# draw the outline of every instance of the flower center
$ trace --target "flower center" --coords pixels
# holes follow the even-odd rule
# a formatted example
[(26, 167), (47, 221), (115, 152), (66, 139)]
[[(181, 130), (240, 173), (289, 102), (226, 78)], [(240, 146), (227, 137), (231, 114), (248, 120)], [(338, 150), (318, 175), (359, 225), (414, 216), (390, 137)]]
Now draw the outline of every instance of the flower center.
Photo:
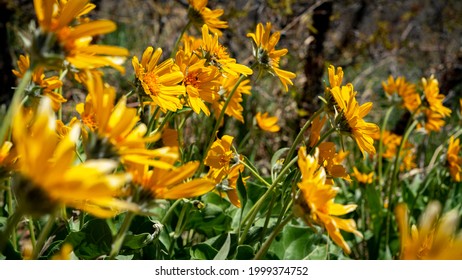
[(159, 89), (159, 85), (157, 82), (157, 78), (155, 74), (151, 72), (152, 73), (147, 73), (144, 75), (143, 82), (148, 85), (148, 87), (150, 91), (152, 94), (157, 95), (160, 90)]

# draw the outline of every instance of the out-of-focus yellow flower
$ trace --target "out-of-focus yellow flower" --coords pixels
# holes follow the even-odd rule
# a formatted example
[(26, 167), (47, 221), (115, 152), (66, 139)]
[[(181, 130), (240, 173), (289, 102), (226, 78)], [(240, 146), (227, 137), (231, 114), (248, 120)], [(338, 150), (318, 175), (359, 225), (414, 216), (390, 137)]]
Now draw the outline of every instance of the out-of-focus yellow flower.
[(212, 145), (206, 156), (205, 161), (205, 165), (209, 166), (212, 171), (212, 177), (220, 182), (229, 172), (231, 162), (234, 158), (235, 155), (231, 149), (232, 142), (234, 137), (228, 135), (224, 135), (221, 139), (217, 139)]
[(376, 152), (374, 145), (372, 136), (379, 131), (379, 127), (375, 124), (366, 122), (363, 118), (367, 115), (372, 108), (372, 102), (368, 102), (360, 106), (359, 105), (356, 99), (352, 84), (348, 84), (347, 86), (342, 86), (341, 88), (337, 86), (331, 89), (331, 92), (337, 105), (339, 115), (335, 118), (340, 132), (351, 136), (357, 143), (364, 156), (366, 151), (369, 155), (374, 155)]
[(246, 75), (250, 75), (254, 72), (250, 68), (244, 65), (236, 63), (236, 60), (230, 57), (225, 47), (221, 45), (218, 41), (218, 35), (215, 33), (214, 35), (210, 34), (208, 26), (204, 24), (202, 27), (202, 44), (198, 53), (200, 57), (206, 59), (207, 63), (218, 68), (221, 71), (232, 76), (238, 77), (241, 74)]
[(300, 147), (298, 154), (298, 163), (302, 176), (301, 181), (297, 184), (301, 191), (301, 195), (297, 199), (295, 214), (303, 218), (308, 225), (314, 222), (324, 227), (334, 242), (343, 249), (346, 254), (350, 254), (351, 250), (341, 234), (340, 230), (351, 232), (362, 238), (362, 234), (356, 228), (356, 222), (352, 219), (344, 219), (337, 217), (354, 211), (357, 206), (352, 204), (348, 205), (343, 205), (333, 202), (339, 190), (333, 186), (326, 183), (326, 174), (324, 168), (318, 166), (317, 152), (314, 157), (307, 155), (304, 147)]
[(161, 168), (171, 168), (170, 164), (164, 162), (156, 159), (160, 156), (170, 155), (172, 158), (178, 155), (169, 153), (163, 148), (150, 150), (146, 148), (146, 143), (154, 142), (160, 139), (161, 135), (157, 134), (145, 137), (147, 130), (146, 125), (142, 123), (138, 124), (139, 119), (136, 108), (130, 108), (126, 106), (126, 98), (123, 96), (115, 106), (115, 89), (109, 86), (103, 84), (103, 80), (95, 76), (94, 79), (88, 79), (87, 84), (89, 92), (85, 104), (79, 104), (76, 109), (80, 114), (83, 122), (89, 129), (96, 133), (96, 139), (89, 139), (87, 142), (87, 156), (91, 158), (119, 158), (123, 164), (137, 163), (160, 167)]
[(407, 83), (405, 77), (399, 77), (395, 80), (392, 76), (389, 76), (387, 83), (383, 82), (382, 83), (383, 88), (387, 95), (392, 95), (396, 92), (402, 99), (402, 103), (405, 108), (411, 112), (414, 112), (420, 107), (421, 103), (420, 95), (417, 93), (415, 84)]
[(13, 134), (14, 144), (19, 158), (18, 162), (19, 167), (13, 183), (14, 191), (18, 201), (18, 205), (25, 214), (36, 215), (48, 214), (61, 205), (65, 205), (83, 210), (102, 218), (111, 217), (124, 210), (137, 210), (136, 206), (124, 201), (115, 198), (119, 193), (119, 188), (127, 181), (127, 174), (107, 175), (117, 167), (117, 163), (111, 160), (104, 159), (98, 160), (89, 160), (82, 164), (74, 166), (75, 145), (79, 137), (79, 127), (74, 127), (70, 133), (60, 141), (56, 131), (56, 121), (48, 98), (43, 98), (38, 108), (34, 120), (31, 114), (26, 115), (19, 113), (14, 117)]
[(162, 142), (164, 146), (174, 147), (178, 147), (179, 146), (178, 139), (178, 131), (174, 129), (168, 128), (170, 127), (165, 127), (162, 131)]
[(15, 168), (15, 164), (17, 160), (17, 156), (16, 151), (12, 149), (13, 145), (13, 143), (9, 141), (6, 141), (1, 145), (0, 150), (0, 178), (6, 177), (9, 173), (11, 171)]
[(429, 132), (432, 131), (436, 131), (436, 132), (440, 131), (443, 126), (445, 126), (445, 123), (444, 116), (437, 112), (435, 112), (430, 109), (423, 109), (425, 120), (424, 126), (425, 130)]
[(401, 247), (400, 258), (403, 259), (426, 260), (449, 260), (462, 259), (462, 233), (457, 233), (458, 225), (458, 221), (460, 217), (457, 210), (453, 210), (448, 212), (441, 217), (438, 217), (442, 208), (439, 203), (434, 201), (429, 204), (420, 218), (418, 227), (414, 225), (410, 226), (409, 222), (408, 209), (406, 204), (400, 204), (396, 207), (395, 212), (400, 234)]
[(71, 244), (67, 243), (66, 243), (62, 245), (61, 249), (57, 253), (53, 255), (51, 259), (54, 260), (71, 260), (71, 254), (73, 250), (73, 246)]
[[(249, 79), (245, 79), (247, 80), (242, 81), (236, 89), (225, 111), (226, 115), (233, 117), (243, 123), (244, 123), (244, 119), (242, 113), (244, 108), (242, 107), (241, 102), (243, 101), (242, 94), (251, 95), (251, 88)], [(238, 78), (233, 76), (223, 78), (222, 85), (219, 92), (220, 96), (219, 100), (212, 103), (215, 113), (215, 117), (218, 118), (224, 105), (226, 98), (228, 98), (231, 91), (236, 84)]]
[(218, 29), (225, 29), (229, 27), (226, 21), (219, 20), (219, 17), (223, 15), (224, 11), (221, 9), (212, 10), (207, 7), (208, 0), (189, 0), (190, 8), (188, 14), (189, 19), (200, 28), (203, 24), (207, 25), (211, 32), (215, 33), (219, 36), (222, 36), (222, 32)]
[(276, 50), (275, 47), (280, 38), (280, 32), (276, 32), (271, 35), (271, 23), (267, 22), (265, 28), (262, 23), (257, 24), (256, 33), (248, 33), (247, 36), (253, 39), (253, 54), (262, 70), (266, 71), (273, 75), (278, 77), (283, 85), (286, 91), (288, 91), (288, 84), (293, 85), (292, 79), (296, 78), (296, 74), (279, 68), (280, 58), (289, 52), (287, 49)]
[(400, 171), (408, 171), (412, 169), (417, 167), (417, 165), (415, 161), (416, 156), (412, 148), (413, 146), (412, 144), (408, 143), (405, 144), (405, 149), (402, 150), (401, 155), (403, 158), (403, 160), (400, 166)]
[(432, 75), (428, 80), (426, 78), (422, 78), (422, 83), (426, 101), (429, 107), (432, 112), (438, 113), (443, 116), (446, 117), (450, 116), (451, 110), (443, 105), (444, 95), (439, 93), (439, 89), (438, 82)]
[[(385, 150), (382, 155), (383, 158), (390, 159), (396, 156), (397, 152), (397, 149), (401, 142), (402, 138), (402, 136), (398, 135), (387, 130), (383, 131), (382, 139), (382, 143), (385, 148)], [(376, 134), (372, 136), (374, 140), (379, 140), (380, 138), (380, 130), (379, 132), (378, 130)]]
[[(194, 161), (192, 162), (188, 162), (180, 166), (174, 167), (170, 169), (152, 168), (148, 165), (133, 164), (128, 167), (131, 174), (133, 174), (133, 181), (138, 184), (143, 188), (149, 191), (153, 199), (171, 199), (188, 198), (200, 196), (214, 189), (214, 183), (210, 180), (206, 178), (202, 178), (190, 179), (194, 174), (199, 166), (199, 162)], [(176, 159), (171, 157), (160, 158), (161, 160), (173, 166), (174, 166)], [(174, 153), (175, 148), (170, 148)]]
[(353, 167), (353, 172), (352, 176), (356, 178), (359, 183), (367, 184), (371, 184), (373, 182), (374, 172), (371, 172), (367, 174), (366, 173), (362, 173), (355, 167)]
[(210, 112), (204, 101), (211, 103), (216, 102), (219, 97), (218, 92), (220, 88), (222, 79), (221, 73), (214, 67), (209, 67), (205, 66), (206, 59), (199, 59), (195, 54), (188, 54), (181, 50), (177, 52), (175, 63), (176, 62), (184, 76), (183, 83), (186, 89), (188, 105), (192, 108), (194, 112), (198, 114), (202, 111), (209, 117)]
[[(42, 32), (47, 36), (53, 36), (55, 39), (46, 40), (50, 42), (57, 40), (60, 50), (56, 52), (56, 45), (46, 46), (43, 45), (33, 46), (33, 57), (38, 54), (42, 59), (47, 57), (54, 58), (61, 56), (73, 66), (79, 69), (92, 69), (107, 66), (113, 67), (124, 74), (125, 70), (121, 65), (124, 57), (128, 56), (128, 50), (124, 48), (113, 46), (91, 44), (94, 36), (110, 33), (117, 29), (114, 22), (107, 20), (98, 20), (92, 21), (87, 18), (78, 20), (92, 10), (95, 6), (89, 3), (85, 0), (71, 0), (65, 1), (43, 0), (34, 0), (34, 5), (39, 25)], [(40, 40), (37, 39), (40, 45)]]
[[(32, 82), (40, 88), (38, 90), (40, 95), (46, 96), (51, 99), (54, 111), (58, 111), (61, 106), (61, 104), (67, 101), (63, 96), (56, 92), (56, 90), (62, 87), (63, 83), (58, 76), (52, 76), (45, 79), (44, 68), (42, 67), (36, 67), (32, 75)], [(30, 68), (30, 59), (28, 55), (20, 55), (18, 62), (18, 70), (12, 70), (15, 76), (19, 78), (22, 78), (27, 70)], [(35, 90), (31, 96), (32, 97), (36, 96)]]
[(275, 116), (271, 117), (268, 116), (268, 112), (265, 112), (262, 116), (261, 112), (257, 112), (256, 117), (255, 115), (256, 119), (258, 125), (262, 130), (270, 132), (277, 132), (280, 130), (280, 126), (277, 124), (278, 120), (279, 119)]
[[(231, 203), (235, 206), (239, 208), (241, 207), (241, 203), (237, 191), (237, 182), (240, 173), (244, 172), (244, 166), (242, 163), (238, 163), (231, 166), (228, 174), (224, 174), (224, 178), (214, 177), (214, 175), (219, 176), (221, 174), (216, 174), (211, 168), (207, 176), (210, 180), (214, 181), (216, 185), (215, 189), (222, 197), (226, 194)], [(245, 187), (246, 180), (250, 177), (241, 177)]]
[(319, 152), (318, 162), (320, 166), (324, 167), (326, 174), (326, 180), (327, 184), (333, 184), (333, 178), (342, 178), (350, 182), (350, 177), (346, 171), (346, 170), (342, 164), (342, 162), (349, 152), (336, 153), (336, 148), (334, 142), (324, 142), (318, 145)]
[(456, 138), (455, 140), (453, 136), (451, 136), (447, 152), (447, 162), (452, 179), (457, 182), (461, 182), (462, 178), (462, 158), (459, 154), (460, 150), (460, 140)]
[(313, 121), (311, 125), (311, 127), (309, 139), (309, 145), (310, 147), (314, 147), (318, 142), (320, 138), (320, 133), (327, 119), (327, 116), (322, 116), (322, 118), (319, 114)]
[(145, 93), (151, 98), (153, 104), (159, 106), (164, 112), (167, 110), (175, 112), (177, 109), (181, 109), (183, 106), (178, 96), (185, 94), (185, 87), (178, 84), (183, 81), (184, 76), (179, 67), (174, 63), (173, 59), (168, 59), (160, 64), (158, 64), (162, 51), (159, 47), (154, 51), (153, 47), (148, 47), (144, 52), (141, 59), (141, 64), (136, 56), (133, 57), (132, 62), (136, 76), (143, 88)]

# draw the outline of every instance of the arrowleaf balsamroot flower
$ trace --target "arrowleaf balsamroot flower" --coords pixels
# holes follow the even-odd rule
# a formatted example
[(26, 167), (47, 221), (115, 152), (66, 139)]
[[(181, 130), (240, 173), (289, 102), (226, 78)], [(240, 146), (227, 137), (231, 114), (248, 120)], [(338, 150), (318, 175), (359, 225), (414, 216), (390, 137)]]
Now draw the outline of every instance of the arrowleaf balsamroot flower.
[(162, 53), (162, 49), (158, 48), (154, 51), (153, 47), (148, 47), (144, 52), (141, 59), (141, 64), (136, 56), (133, 57), (132, 62), (135, 72), (137, 78), (145, 92), (150, 98), (152, 100), (152, 104), (159, 106), (165, 113), (167, 110), (175, 112), (184, 106), (178, 96), (185, 94), (185, 87), (178, 84), (183, 81), (184, 76), (179, 67), (174, 63), (173, 59), (168, 59), (158, 65)]
[[(61, 108), (61, 104), (67, 101), (64, 97), (55, 91), (56, 90), (62, 87), (63, 83), (58, 76), (52, 76), (45, 79), (44, 68), (42, 67), (36, 67), (33, 72), (32, 77), (32, 81), (38, 88), (38, 94), (35, 93), (35, 89), (29, 97), (33, 98), (39, 95), (46, 96), (51, 99), (52, 103), (53, 110), (57, 111)], [(12, 70), (14, 75), (19, 78), (22, 78), (27, 70), (30, 68), (30, 59), (28, 55), (20, 55), (18, 62), (17, 61), (19, 70)], [(31, 88), (34, 89), (35, 87)]]
[(204, 164), (210, 167), (211, 177), (218, 181), (220, 181), (229, 173), (231, 161), (236, 157), (231, 148), (234, 137), (228, 135), (224, 135), (221, 139), (217, 139), (212, 145), (206, 156)]
[(402, 203), (397, 206), (395, 210), (396, 217), (400, 234), (401, 248), (400, 259), (427, 260), (458, 260), (462, 259), (462, 236), (461, 232), (457, 233), (458, 224), (460, 217), (457, 210), (455, 209), (446, 213), (441, 217), (438, 217), (441, 210), (441, 206), (438, 201), (434, 201), (429, 204), (420, 218), (418, 226), (412, 225), (410, 228), (408, 210), (407, 205)]
[(295, 214), (303, 218), (305, 222), (309, 225), (313, 222), (322, 226), (326, 229), (329, 235), (335, 243), (343, 249), (346, 254), (350, 254), (351, 250), (341, 234), (340, 230), (351, 232), (360, 237), (363, 235), (356, 229), (356, 222), (352, 219), (344, 219), (337, 217), (354, 211), (357, 206), (353, 204), (347, 205), (343, 205), (333, 202), (338, 192), (338, 188), (326, 183), (326, 174), (324, 168), (318, 166), (317, 151), (314, 157), (306, 154), (306, 147), (300, 147), (298, 154), (298, 163), (302, 176), (301, 180), (298, 184), (301, 193), (297, 199)]
[(382, 83), (383, 88), (387, 95), (391, 96), (395, 93), (402, 98), (402, 106), (412, 113), (416, 111), (420, 106), (422, 102), (420, 96), (417, 92), (414, 84), (406, 82), (405, 77), (399, 77), (395, 80), (392, 76), (389, 76), (387, 83), (383, 82)]
[[(227, 107), (226, 106), (225, 114), (232, 117), (241, 122), (244, 123), (244, 118), (242, 114), (244, 109), (241, 103), (243, 101), (242, 94), (251, 95), (251, 88), (249, 79), (245, 79), (239, 84), (231, 98), (231, 99)], [(215, 113), (215, 117), (218, 119), (224, 105), (226, 99), (228, 98), (231, 91), (238, 81), (238, 77), (230, 76), (223, 79), (221, 87), (219, 91), (220, 97), (218, 100), (212, 103), (213, 108)]]
[(374, 172), (366, 173), (362, 173), (355, 167), (353, 167), (353, 171), (352, 176), (355, 177), (358, 182), (364, 184), (370, 184), (373, 182)]
[(258, 125), (262, 130), (270, 132), (277, 132), (280, 130), (280, 126), (277, 124), (278, 120), (279, 119), (275, 116), (272, 117), (268, 116), (268, 112), (261, 114), (261, 112), (258, 112), (255, 117)]
[(363, 118), (367, 115), (372, 108), (372, 102), (368, 102), (360, 106), (359, 105), (356, 99), (352, 84), (348, 84), (341, 87), (337, 86), (331, 89), (330, 91), (337, 105), (338, 114), (336, 117), (336, 122), (340, 132), (351, 136), (357, 143), (364, 156), (366, 152), (373, 156), (376, 152), (372, 136), (379, 132), (379, 127), (375, 124), (366, 122)]
[(201, 29), (202, 33), (202, 42), (199, 53), (200, 57), (206, 59), (207, 63), (218, 68), (221, 71), (227, 75), (235, 76), (237, 77), (241, 74), (248, 76), (253, 74), (253, 70), (246, 66), (241, 64), (236, 63), (236, 60), (230, 57), (225, 47), (218, 42), (218, 34), (210, 34), (208, 26), (204, 24)]
[(257, 24), (256, 33), (248, 33), (247, 36), (253, 39), (253, 52), (258, 64), (262, 69), (279, 78), (285, 89), (285, 91), (288, 91), (288, 84), (293, 85), (292, 79), (296, 78), (296, 74), (279, 68), (280, 58), (287, 54), (288, 50), (284, 49), (276, 50), (275, 47), (280, 38), (280, 32), (276, 32), (270, 35), (271, 31), (271, 23), (267, 22), (265, 28), (262, 23)]
[[(31, 56), (34, 61), (32, 62), (34, 68), (36, 63), (35, 58), (39, 59), (38, 63), (56, 67), (59, 65), (51, 65), (55, 62), (43, 61), (49, 59), (63, 59), (67, 61), (74, 67), (78, 69), (92, 69), (107, 66), (113, 67), (124, 74), (125, 70), (120, 64), (123, 62), (123, 58), (129, 55), (128, 50), (122, 47), (91, 44), (94, 36), (110, 33), (117, 29), (114, 22), (107, 20), (98, 20), (92, 21), (88, 18), (80, 20), (80, 18), (90, 12), (95, 6), (87, 0), (70, 0), (66, 1), (44, 0), (34, 0), (34, 5), (38, 21), (41, 31), (38, 36), (44, 36), (48, 39), (41, 38), (33, 39)], [(60, 49), (57, 53), (55, 43), (56, 41)], [(47, 42), (51, 45), (43, 45), (43, 41)]]
[(458, 139), (455, 140), (453, 136), (451, 136), (447, 152), (447, 162), (452, 179), (456, 182), (461, 182), (462, 178), (462, 156), (459, 155), (460, 149), (460, 140)]
[(219, 20), (219, 17), (223, 15), (224, 11), (221, 9), (212, 10), (207, 7), (208, 0), (189, 0), (190, 10), (189, 8), (188, 15), (189, 19), (200, 28), (203, 24), (207, 25), (211, 32), (215, 33), (219, 36), (222, 36), (222, 32), (218, 29), (225, 29), (229, 27), (226, 21)]
[(70, 133), (60, 141), (55, 129), (56, 121), (48, 98), (43, 98), (37, 110), (35, 118), (30, 114), (19, 113), (14, 117), (13, 134), (14, 145), (18, 155), (18, 168), (13, 184), (14, 192), (18, 200), (20, 209), (26, 214), (37, 216), (50, 213), (60, 206), (64, 205), (83, 210), (102, 218), (111, 217), (124, 210), (138, 210), (135, 205), (115, 198), (120, 194), (120, 187), (124, 185), (128, 178), (126, 174), (115, 174), (107, 175), (118, 166), (115, 161), (105, 159), (95, 160), (89, 160), (82, 164), (74, 165), (75, 147), (79, 137), (79, 128), (75, 125)]

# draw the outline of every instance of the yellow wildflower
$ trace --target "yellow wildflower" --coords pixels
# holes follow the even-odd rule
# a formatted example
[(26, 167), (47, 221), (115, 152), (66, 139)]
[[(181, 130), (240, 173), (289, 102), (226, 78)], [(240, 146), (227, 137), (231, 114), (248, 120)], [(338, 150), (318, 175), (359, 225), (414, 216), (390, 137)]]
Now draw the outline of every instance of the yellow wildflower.
[[(169, 168), (171, 169), (152, 168), (148, 165), (134, 164), (129, 166), (128, 168), (131, 174), (133, 174), (133, 181), (138, 184), (144, 189), (148, 190), (153, 199), (170, 199), (189, 198), (199, 196), (213, 190), (214, 185), (212, 181), (206, 178), (188, 179), (193, 176), (199, 166), (199, 162), (194, 161), (192, 162), (187, 162), (181, 166)], [(159, 159), (173, 166), (174, 166), (176, 159), (171, 157), (161, 158)]]
[(315, 147), (315, 146), (318, 142), (320, 139), (320, 133), (327, 119), (327, 116), (323, 116), (322, 119), (320, 115), (313, 120), (313, 121), (311, 125), (311, 129), (309, 139), (309, 146), (311, 147)]
[(453, 136), (451, 136), (447, 152), (447, 162), (452, 179), (456, 182), (461, 182), (462, 178), (462, 158), (459, 154), (460, 150), (460, 141), (461, 140), (457, 139), (455, 141)]
[(257, 24), (256, 33), (248, 33), (247, 36), (253, 39), (253, 53), (259, 65), (262, 69), (279, 78), (284, 87), (287, 92), (288, 90), (288, 84), (293, 85), (292, 79), (293, 79), (297, 76), (293, 73), (288, 71), (283, 70), (279, 68), (280, 58), (286, 54), (287, 54), (288, 50), (286, 49), (275, 50), (275, 46), (278, 42), (280, 38), (280, 32), (276, 32), (270, 35), (271, 31), (271, 23), (267, 22), (265, 28), (262, 23)]
[(360, 106), (356, 100), (352, 84), (348, 84), (347, 86), (342, 86), (341, 88), (337, 86), (330, 90), (338, 107), (338, 112), (337, 121), (338, 127), (341, 133), (345, 133), (351, 136), (357, 143), (364, 156), (366, 151), (369, 155), (374, 155), (376, 151), (373, 145), (373, 135), (378, 132), (379, 128), (376, 124), (366, 122), (363, 118), (367, 115), (372, 108), (372, 102), (366, 103)]
[(50, 213), (62, 204), (80, 209), (102, 218), (113, 216), (123, 210), (137, 210), (136, 206), (115, 198), (119, 193), (119, 188), (127, 181), (127, 176), (123, 174), (117, 175), (106, 175), (118, 165), (114, 161), (105, 159), (97, 160), (89, 160), (82, 164), (73, 166), (76, 143), (79, 137), (79, 127), (74, 127), (71, 132), (60, 141), (55, 129), (56, 121), (48, 98), (43, 98), (38, 108), (35, 119), (31, 119), (31, 115), (26, 115), (19, 113), (15, 116), (13, 128), (13, 140), (19, 159), (19, 167), (13, 185), (20, 209), (29, 215), (40, 215)]
[(346, 170), (342, 164), (342, 162), (346, 156), (347, 156), (348, 152), (336, 153), (336, 148), (334, 142), (324, 142), (318, 145), (319, 152), (318, 161), (320, 166), (324, 167), (326, 174), (326, 182), (329, 184), (333, 184), (332, 178), (342, 178), (350, 181), (350, 178)]
[(382, 82), (383, 89), (388, 95), (392, 95), (393, 93), (397, 93), (402, 99), (402, 103), (405, 108), (411, 112), (415, 112), (419, 107), (421, 103), (420, 95), (416, 92), (416, 85), (406, 82), (405, 77), (399, 77), (395, 80), (391, 75), (386, 82), (388, 83)]
[(204, 24), (202, 27), (202, 44), (199, 51), (200, 57), (206, 59), (207, 63), (218, 68), (221, 71), (232, 76), (236, 76), (237, 77), (241, 74), (246, 75), (250, 75), (254, 72), (250, 68), (244, 65), (236, 63), (236, 60), (230, 57), (225, 47), (221, 45), (218, 41), (218, 35), (215, 33), (214, 35), (210, 35), (208, 26)]
[(262, 130), (270, 132), (277, 132), (281, 129), (279, 125), (277, 125), (278, 119), (276, 116), (270, 117), (268, 116), (268, 112), (265, 112), (262, 116), (261, 112), (257, 112), (256, 117), (255, 115), (256, 119), (258, 125)]
[[(242, 81), (236, 89), (226, 109), (225, 114), (229, 116), (233, 117), (243, 123), (244, 123), (244, 119), (242, 113), (244, 109), (241, 104), (242, 100), (243, 102), (242, 94), (251, 94), (251, 89), (250, 82), (247, 78), (246, 80)], [(226, 98), (229, 98), (229, 95), (232, 89), (235, 85), (238, 79), (237, 77), (231, 76), (223, 79), (221, 87), (219, 92), (220, 96), (220, 99), (212, 103), (212, 107), (214, 108), (215, 112), (215, 117), (218, 118), (224, 105)]]
[(158, 64), (162, 51), (159, 47), (154, 51), (153, 47), (148, 47), (144, 52), (141, 59), (141, 64), (136, 56), (133, 57), (132, 62), (137, 79), (141, 84), (145, 92), (151, 99), (153, 104), (159, 106), (164, 112), (167, 110), (175, 112), (177, 109), (181, 109), (183, 106), (178, 96), (185, 94), (185, 87), (178, 84), (183, 81), (184, 77), (178, 66), (174, 63), (173, 59), (168, 59), (160, 64)]
[(196, 55), (192, 54), (189, 55), (182, 51), (179, 51), (176, 56), (176, 62), (184, 76), (183, 83), (186, 89), (187, 97), (187, 102), (194, 112), (198, 114), (202, 111), (209, 117), (210, 112), (204, 101), (211, 103), (215, 102), (219, 99), (218, 92), (220, 88), (222, 76), (220, 72), (215, 68), (205, 66), (206, 59), (199, 59)]
[(367, 173), (369, 174), (359, 172), (359, 170), (355, 167), (353, 167), (353, 172), (352, 176), (356, 178), (359, 183), (367, 184), (371, 184), (373, 182), (374, 172)]
[[(58, 111), (61, 106), (61, 104), (67, 101), (63, 96), (59, 94), (56, 90), (62, 87), (63, 83), (58, 76), (52, 76), (45, 79), (44, 68), (42, 67), (36, 67), (33, 72), (32, 77), (32, 82), (39, 87), (39, 94), (46, 96), (51, 99), (54, 111)], [(22, 78), (27, 70), (30, 68), (30, 59), (28, 55), (20, 55), (18, 62), (19, 71), (13, 70), (14, 75), (19, 78)], [(36, 95), (34, 94), (30, 97), (35, 97)]]
[(120, 64), (124, 61), (119, 58), (128, 56), (128, 50), (124, 48), (113, 46), (91, 44), (93, 37), (112, 32), (116, 29), (115, 23), (108, 20), (98, 20), (92, 21), (87, 18), (84, 20), (75, 20), (85, 15), (93, 9), (94, 5), (88, 3), (88, 1), (78, 0), (59, 1), (47, 0), (34, 0), (34, 6), (41, 31), (47, 35), (44, 36), (54, 36), (58, 42), (61, 49), (58, 53), (52, 54), (47, 52), (55, 52), (55, 46), (35, 46), (40, 56), (45, 56), (38, 59), (62, 57), (77, 69), (92, 69), (107, 66), (113, 67), (124, 74), (125, 70)]
[(426, 260), (458, 260), (462, 259), (462, 233), (457, 233), (458, 225), (458, 221), (460, 217), (457, 210), (453, 210), (446, 213), (440, 218), (438, 216), (441, 210), (441, 205), (435, 201), (429, 204), (420, 218), (418, 227), (413, 225), (409, 228), (409, 222), (408, 209), (406, 204), (400, 204), (396, 207), (395, 212), (400, 234), (401, 247), (400, 258), (403, 259)]
[(235, 159), (234, 158), (234, 154), (231, 148), (232, 142), (234, 137), (228, 135), (224, 135), (221, 139), (217, 139), (212, 145), (206, 156), (205, 160), (205, 164), (211, 168), (212, 172), (212, 177), (219, 181), (221, 181), (229, 172), (231, 160)]
[(219, 20), (219, 17), (223, 15), (224, 11), (221, 9), (212, 10), (207, 7), (206, 8), (208, 0), (188, 0), (190, 7), (188, 15), (189, 19), (195, 24), (200, 27), (204, 24), (207, 25), (211, 32), (215, 33), (219, 36), (222, 36), (222, 32), (218, 29), (225, 29), (229, 27), (226, 21)]
[(450, 116), (451, 110), (443, 105), (444, 95), (439, 93), (438, 81), (432, 76), (428, 80), (422, 77), (422, 83), (426, 101), (429, 107), (432, 112), (437, 113), (445, 117)]
[(437, 112), (435, 112), (430, 109), (424, 109), (423, 112), (424, 112), (425, 122), (424, 127), (426, 131), (436, 131), (436, 132), (440, 131), (443, 126), (445, 125), (444, 116)]
[(60, 251), (53, 255), (51, 259), (54, 260), (71, 260), (71, 254), (73, 250), (73, 246), (71, 244), (67, 243), (66, 243), (62, 245)]
[(339, 190), (333, 186), (326, 183), (326, 174), (324, 168), (318, 166), (317, 152), (314, 157), (307, 155), (304, 147), (300, 147), (298, 155), (298, 163), (302, 176), (301, 181), (297, 184), (301, 191), (301, 195), (297, 199), (295, 213), (303, 218), (307, 224), (314, 222), (324, 227), (335, 243), (343, 249), (346, 254), (350, 254), (351, 250), (341, 234), (340, 230), (351, 232), (362, 238), (362, 234), (356, 230), (356, 222), (352, 219), (344, 219), (337, 217), (354, 211), (357, 206), (352, 204), (348, 205), (343, 205), (333, 202)]
[[(237, 190), (237, 182), (240, 173), (244, 172), (244, 166), (242, 163), (238, 163), (231, 166), (228, 174), (225, 174), (225, 177), (221, 178), (217, 177), (214, 177), (214, 175), (221, 175), (214, 173), (214, 169), (210, 169), (210, 170), (207, 176), (209, 178), (216, 184), (215, 190), (222, 196), (227, 195), (231, 203), (235, 206), (241, 208), (241, 202), (238, 195)], [(249, 177), (241, 177), (244, 184)]]

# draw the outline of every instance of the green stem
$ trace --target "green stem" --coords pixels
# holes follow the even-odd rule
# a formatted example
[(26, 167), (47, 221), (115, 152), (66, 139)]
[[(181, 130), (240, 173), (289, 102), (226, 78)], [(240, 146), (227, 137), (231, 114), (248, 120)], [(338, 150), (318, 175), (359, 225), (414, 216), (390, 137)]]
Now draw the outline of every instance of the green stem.
[(251, 167), (244, 161), (246, 160), (241, 160), (243, 161), (240, 161), (247, 169), (248, 170), (260, 181), (268, 187), (269, 187), (272, 185), (269, 183), (263, 178)]
[(36, 242), (35, 232), (35, 228), (34, 224), (33, 219), (32, 217), (29, 217), (28, 221), (28, 225), (30, 233), (30, 237), (32, 245), (33, 250), (35, 250), (36, 246)]
[(38, 259), (48, 238), (55, 221), (55, 213), (54, 213), (50, 215), (48, 220), (45, 226), (42, 231), (41, 231), (35, 247), (32, 254), (32, 259)]
[(171, 205), (164, 216), (161, 221), (161, 224), (165, 224), (172, 214), (176, 207), (176, 206), (180, 204), (181, 200), (182, 199), (178, 199)]
[(291, 160), (281, 172), (268, 189), (260, 198), (249, 211), (245, 217), (244, 218), (241, 224), (246, 224), (244, 230), (239, 239), (239, 245), (243, 244), (243, 243), (250, 228), (261, 206), (266, 199), (271, 193), (273, 190), (278, 184), (289, 170), (292, 165), (298, 160), (298, 156), (295, 157), (295, 158)]
[(176, 41), (172, 50), (171, 54), (171, 58), (175, 58), (177, 51), (179, 47), (179, 43), (180, 43), (183, 36), (192, 24), (191, 20), (188, 20), (187, 24), (185, 25), (181, 31), (181, 32)]
[(11, 103), (6, 113), (0, 128), (0, 143), (4, 143), (6, 136), (14, 117), (19, 109), (21, 103), (24, 98), (24, 94), (26, 87), (29, 83), (32, 75), (32, 70), (28, 69), (24, 74), (18, 86), (15, 90), (13, 98)]
[[(393, 203), (392, 198), (395, 188), (395, 181), (399, 171), (401, 154), (403, 148), (408, 139), (410, 134), (414, 129), (419, 121), (415, 120), (410, 126), (409, 122), (401, 142), (396, 155), (393, 167), (391, 178), (389, 180), (387, 199), (388, 203), (388, 207), (386, 223), (386, 235), (385, 244), (388, 245), (389, 237), (390, 233), (391, 213), (390, 209), (393, 209)], [(413, 120), (412, 116), (410, 120)]]
[(127, 212), (125, 216), (122, 224), (112, 244), (112, 248), (109, 257), (107, 257), (111, 260), (114, 260), (117, 256), (118, 255), (123, 244), (123, 242), (128, 231), (131, 223), (134, 217), (135, 217), (135, 213), (131, 212)]
[(15, 233), (17, 224), (18, 224), (21, 219), (23, 215), (21, 211), (16, 211), (8, 218), (5, 230), (1, 233), (0, 234), (0, 252), (3, 252), (3, 250), (11, 234), (14, 238), (12, 241), (13, 247), (17, 249), (16, 242), (16, 234), (11, 233)]
[[(12, 216), (14, 212), (13, 205), (13, 195), (10, 182), (11, 182), (11, 179), (7, 179), (9, 180), (6, 180), (7, 192), (7, 198), (8, 212), (10, 217)], [(15, 230), (13, 230), (11, 234), (13, 242), (12, 243), (14, 249), (17, 250), (17, 248), (18, 250), (16, 241), (17, 239), (17, 234)]]
[(286, 158), (285, 162), (283, 166), (284, 167), (288, 161), (292, 158), (298, 145), (302, 140), (304, 138), (304, 134), (305, 132), (309, 127), (314, 119), (318, 116), (324, 111), (324, 107), (322, 107), (310, 117), (301, 129), (291, 146)]
[(254, 260), (258, 260), (262, 258), (264, 254), (265, 254), (276, 237), (282, 230), (286, 224), (292, 220), (293, 216), (293, 214), (291, 214), (285, 218), (274, 230), (270, 236), (259, 250), (256, 255), (255, 254)]
[(383, 135), (390, 116), (394, 108), (393, 106), (388, 109), (384, 119), (383, 124), (380, 131), (380, 136), (378, 148), (378, 179), (380, 190), (381, 192), (383, 181), (382, 183), (383, 173)]

